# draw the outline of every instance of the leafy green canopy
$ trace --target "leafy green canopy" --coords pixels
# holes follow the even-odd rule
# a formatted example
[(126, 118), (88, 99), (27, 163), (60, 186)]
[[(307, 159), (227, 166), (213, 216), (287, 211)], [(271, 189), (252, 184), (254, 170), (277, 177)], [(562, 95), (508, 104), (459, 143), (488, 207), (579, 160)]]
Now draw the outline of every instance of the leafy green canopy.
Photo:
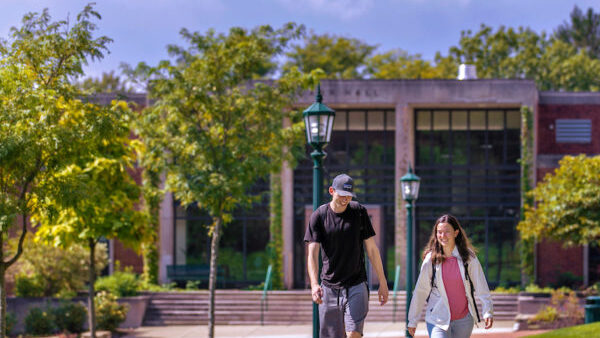
[(591, 242), (600, 243), (600, 156), (588, 157), (580, 155), (575, 157), (566, 156), (560, 161), (560, 165), (553, 174), (549, 174), (531, 192), (535, 205), (526, 205), (525, 219), (518, 224), (518, 229), (524, 238), (551, 238), (562, 242), (568, 246), (587, 244)]
[(104, 141), (107, 132), (113, 129), (112, 121), (99, 113), (98, 109), (77, 99), (79, 93), (70, 83), (69, 78), (82, 74), (82, 66), (89, 59), (101, 58), (110, 39), (105, 37), (93, 38), (91, 33), (96, 27), (90, 20), (100, 16), (89, 5), (78, 15), (75, 24), (64, 21), (52, 22), (47, 10), (39, 14), (25, 14), (21, 28), (12, 28), (10, 38), (0, 43), (0, 225), (3, 233), (14, 224), (16, 215), (28, 216), (53, 188), (47, 182), (77, 158), (98, 148)]
[(592, 58), (600, 59), (600, 13), (595, 13), (591, 7), (584, 13), (576, 4), (570, 15), (570, 22), (565, 22), (562, 24), (555, 30), (554, 35), (556, 38), (576, 47), (578, 51), (582, 50), (588, 53)]
[(303, 44), (297, 44), (293, 46), (292, 50), (286, 54), (289, 60), (285, 66), (286, 70), (296, 65), (302, 72), (309, 72), (320, 68), (328, 77), (340, 79), (350, 79), (361, 78), (363, 69), (369, 57), (375, 49), (376, 45), (371, 45), (354, 38), (348, 38), (336, 36), (331, 36), (327, 34), (321, 35), (311, 34), (304, 37)]
[(447, 56), (436, 54), (436, 62), (440, 65), (453, 65), (455, 70), (461, 62), (476, 65), (478, 78), (518, 78), (534, 80), (540, 90), (596, 91), (600, 89), (600, 60), (590, 57), (587, 52), (561, 40), (547, 38), (545, 33), (538, 34), (528, 28), (521, 27), (517, 29), (501, 27), (494, 32), (492, 28), (482, 24), (479, 31), (474, 33), (469, 30), (463, 31), (458, 45), (450, 48)]
[[(240, 204), (246, 204), (252, 201), (249, 190), (256, 180), (279, 168), (283, 159), (291, 159), (286, 149), (295, 148), (303, 132), (303, 126), (296, 111), (288, 109), (298, 93), (299, 86), (308, 82), (296, 68), (292, 68), (274, 82), (252, 81), (263, 74), (264, 67), (283, 51), (289, 40), (298, 36), (302, 28), (290, 24), (278, 30), (263, 25), (251, 31), (233, 27), (228, 34), (217, 34), (212, 30), (203, 35), (182, 30), (182, 36), (190, 45), (186, 48), (170, 46), (169, 50), (178, 62), (163, 61), (154, 69), (140, 64), (137, 69), (150, 69), (146, 76), (152, 76), (150, 96), (157, 102), (143, 114), (137, 132), (145, 145), (145, 154), (150, 162), (161, 163), (166, 167), (166, 188), (174, 192), (176, 198), (184, 204), (198, 203), (199, 208), (207, 210), (211, 216), (222, 218), (225, 224), (231, 221), (231, 211)], [(289, 127), (282, 127), (286, 116), (292, 123)]]
[(457, 45), (449, 48), (446, 54), (438, 52), (433, 61), (425, 60), (418, 54), (413, 55), (401, 49), (377, 52), (375, 46), (354, 38), (312, 34), (304, 36), (303, 43), (294, 45), (291, 51), (286, 53), (287, 59), (283, 69), (295, 66), (304, 71), (321, 69), (328, 78), (345, 79), (367, 78), (386, 79), (397, 79), (456, 78), (459, 65), (463, 63), (476, 65), (478, 78), (503, 79), (527, 79), (534, 80), (540, 90), (593, 91), (600, 90), (600, 61), (598, 50), (600, 43), (600, 15), (590, 8), (585, 14), (576, 6), (570, 16), (572, 22), (566, 22), (559, 26), (553, 36), (547, 36), (544, 32), (538, 33), (526, 27), (513, 28), (501, 26), (495, 29), (482, 23), (478, 31), (463, 30)]

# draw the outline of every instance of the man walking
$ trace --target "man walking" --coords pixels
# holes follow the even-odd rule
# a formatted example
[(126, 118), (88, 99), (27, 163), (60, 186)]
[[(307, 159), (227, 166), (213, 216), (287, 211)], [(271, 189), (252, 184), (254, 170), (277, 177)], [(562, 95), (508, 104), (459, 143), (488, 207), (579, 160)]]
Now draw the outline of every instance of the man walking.
[[(344, 173), (335, 177), (329, 191), (332, 198), (331, 202), (321, 206), (312, 213), (304, 239), (308, 244), (308, 272), (311, 284), (312, 300), (319, 304), (320, 338), (335, 337), (362, 337), (364, 324), (368, 309), (368, 290), (364, 256), (365, 249), (380, 282), (378, 294), (380, 305), (387, 303), (389, 293), (380, 255), (374, 239), (375, 233), (365, 207), (356, 202), (350, 201), (356, 196), (353, 192), (353, 179)], [(319, 250), (322, 254), (323, 266), (321, 274), (322, 285), (318, 281), (318, 262)]]

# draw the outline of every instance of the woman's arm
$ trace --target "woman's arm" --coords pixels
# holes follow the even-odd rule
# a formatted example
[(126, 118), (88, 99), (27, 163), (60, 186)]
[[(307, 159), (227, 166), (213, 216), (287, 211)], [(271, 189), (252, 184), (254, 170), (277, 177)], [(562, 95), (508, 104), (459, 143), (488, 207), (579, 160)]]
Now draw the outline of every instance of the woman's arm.
[(475, 297), (479, 298), (482, 304), (482, 311), (483, 317), (486, 321), (486, 327), (488, 322), (488, 318), (493, 318), (493, 305), (491, 296), (487, 281), (483, 272), (482, 266), (476, 257), (472, 257), (468, 265), (469, 269), (469, 275), (472, 280), (474, 288), (474, 293)]
[(421, 266), (420, 272), (413, 292), (408, 315), (408, 327), (416, 328), (417, 324), (419, 320), (424, 306), (431, 291), (432, 263), (431, 265), (430, 255), (425, 257), (425, 258)]

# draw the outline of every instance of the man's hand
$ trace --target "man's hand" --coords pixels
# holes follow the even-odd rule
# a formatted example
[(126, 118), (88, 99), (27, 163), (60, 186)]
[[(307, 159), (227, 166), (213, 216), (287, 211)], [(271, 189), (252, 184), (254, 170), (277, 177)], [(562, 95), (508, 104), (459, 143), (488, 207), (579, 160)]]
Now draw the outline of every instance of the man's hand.
[(386, 281), (382, 283), (381, 282), (379, 288), (378, 292), (378, 296), (381, 307), (382, 306), (387, 303), (389, 294), (389, 292)]
[(411, 337), (414, 337), (416, 330), (416, 328), (414, 327), (409, 327), (407, 328), (409, 333)]
[(323, 291), (319, 284), (315, 284), (311, 286), (311, 289), (312, 299), (315, 303), (320, 304), (322, 303)]
[(493, 323), (493, 317), (490, 317), (485, 319), (485, 329), (490, 329), (492, 327)]

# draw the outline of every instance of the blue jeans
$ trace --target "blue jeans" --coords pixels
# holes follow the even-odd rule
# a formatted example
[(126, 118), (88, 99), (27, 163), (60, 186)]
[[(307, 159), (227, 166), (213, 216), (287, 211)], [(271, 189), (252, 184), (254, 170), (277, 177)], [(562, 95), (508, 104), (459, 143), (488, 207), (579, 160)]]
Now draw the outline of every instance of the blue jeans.
[(432, 324), (427, 322), (427, 328), (430, 338), (469, 338), (473, 330), (474, 322), (472, 317), (469, 312), (465, 317), (457, 320), (450, 321), (450, 325), (447, 331), (441, 329)]

